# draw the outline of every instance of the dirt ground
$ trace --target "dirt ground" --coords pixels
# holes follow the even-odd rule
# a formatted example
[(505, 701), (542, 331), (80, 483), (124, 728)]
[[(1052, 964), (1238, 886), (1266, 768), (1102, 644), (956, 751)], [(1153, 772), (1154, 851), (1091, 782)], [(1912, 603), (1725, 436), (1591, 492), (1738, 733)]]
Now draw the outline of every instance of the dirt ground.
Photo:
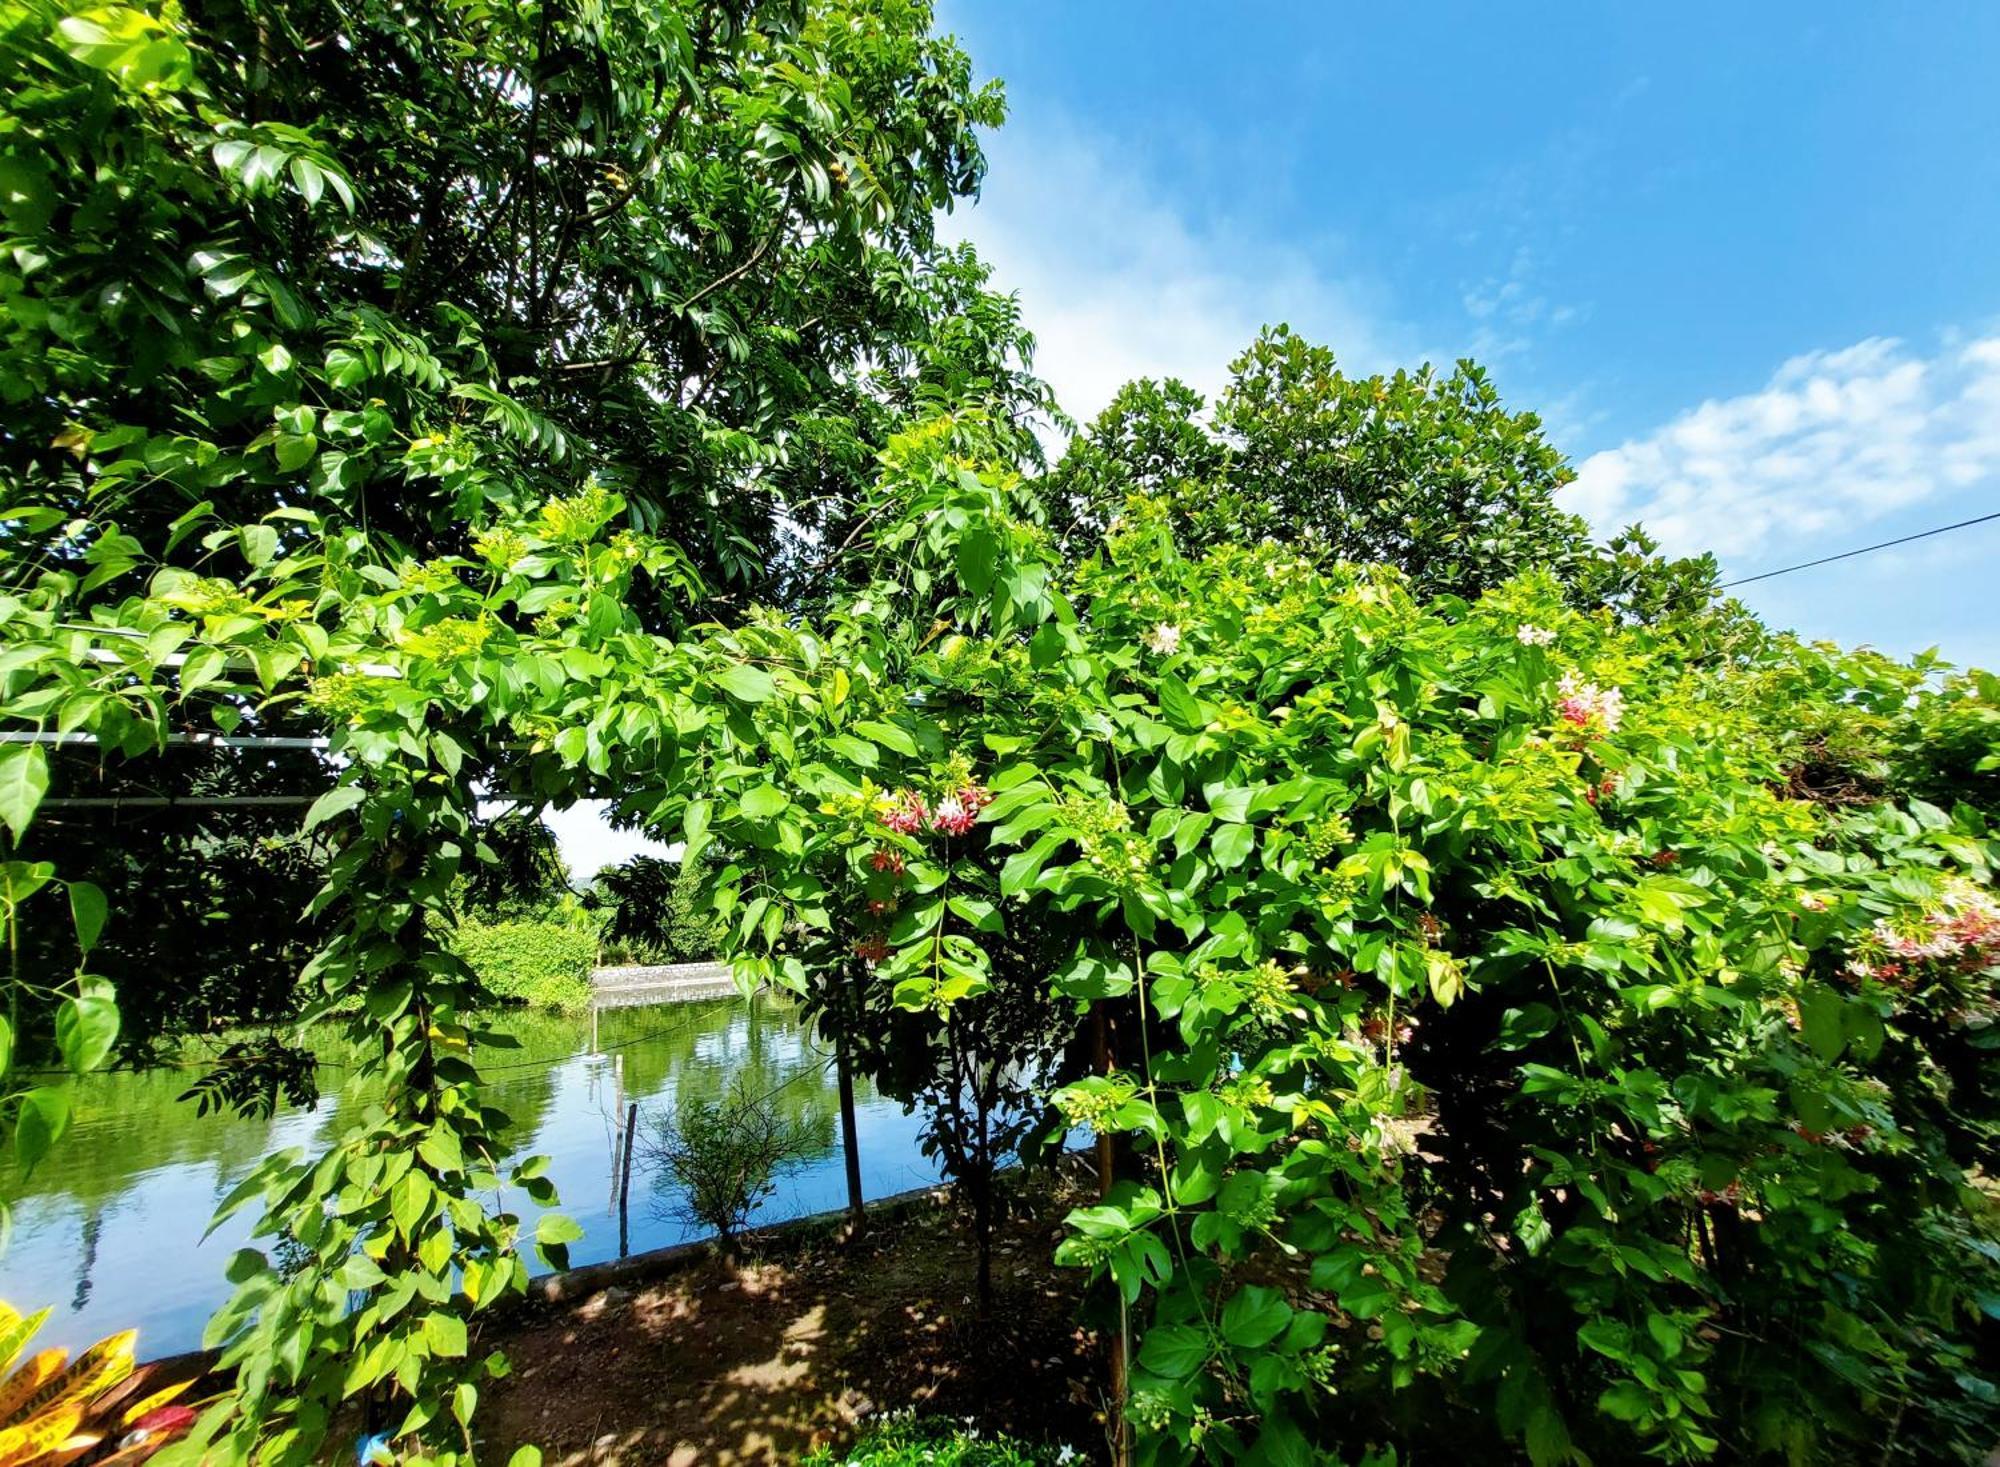
[(551, 1467), (684, 1467), (790, 1463), (817, 1444), (846, 1442), (870, 1415), (907, 1407), (964, 1418), (1032, 1440), (1069, 1443), (1088, 1461), (1103, 1456), (1104, 1348), (1076, 1322), (1080, 1275), (1050, 1263), (1065, 1204), (1050, 1196), (997, 1231), (992, 1311), (982, 1319), (975, 1300), (975, 1252), (969, 1220), (948, 1205), (928, 1207), (846, 1244), (829, 1237), (734, 1264), (715, 1258), (649, 1285), (604, 1291), (571, 1305), (537, 1305), (481, 1338), (480, 1348), (503, 1348), (514, 1366), (510, 1377), (486, 1387), (479, 1412), (487, 1456), (501, 1462), (522, 1442), (538, 1443)]

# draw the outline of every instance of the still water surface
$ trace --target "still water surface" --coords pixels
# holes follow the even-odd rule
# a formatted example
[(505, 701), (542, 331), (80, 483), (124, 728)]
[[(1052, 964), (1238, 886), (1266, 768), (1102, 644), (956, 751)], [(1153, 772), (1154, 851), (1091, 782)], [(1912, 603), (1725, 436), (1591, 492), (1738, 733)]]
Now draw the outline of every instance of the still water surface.
[[(81, 1347), (117, 1329), (138, 1327), (143, 1357), (195, 1348), (208, 1315), (230, 1292), (222, 1272), (233, 1251), (248, 1244), (257, 1209), (248, 1207), (202, 1241), (215, 1206), (264, 1155), (288, 1147), (312, 1147), (337, 1129), (342, 1108), (362, 1102), (343, 1088), (342, 1051), (330, 1041), (322, 1053), (322, 1097), (314, 1110), (284, 1109), (268, 1120), (197, 1114), (177, 1098), (191, 1076), (178, 1070), (98, 1075), (76, 1083), (74, 1128), (28, 1184), (4, 1178), (14, 1210), (14, 1238), (0, 1262), (0, 1296), (22, 1310), (56, 1306), (37, 1343)], [(604, 1011), (593, 1053), (591, 1021), (515, 1014), (500, 1022), (522, 1045), (481, 1055), (497, 1104), (513, 1118), (506, 1140), (517, 1154), (549, 1154), (564, 1210), (586, 1230), (570, 1251), (573, 1266), (617, 1257), (620, 1239), (613, 1162), (616, 1132), (628, 1103), (639, 1103), (642, 1141), (648, 1116), (670, 1115), (679, 1099), (720, 1096), (736, 1081), (810, 1123), (823, 1145), (809, 1161), (784, 1176), (754, 1220), (766, 1223), (844, 1205), (834, 1076), (827, 1056), (787, 1004), (732, 999)], [(871, 1199), (929, 1183), (939, 1174), (917, 1149), (918, 1119), (857, 1080), (857, 1117), (865, 1192)], [(672, 1183), (650, 1170), (642, 1143), (635, 1164), (629, 1209), (630, 1249), (636, 1253), (701, 1235), (674, 1216)], [(538, 1209), (512, 1191), (505, 1200), (531, 1228)]]

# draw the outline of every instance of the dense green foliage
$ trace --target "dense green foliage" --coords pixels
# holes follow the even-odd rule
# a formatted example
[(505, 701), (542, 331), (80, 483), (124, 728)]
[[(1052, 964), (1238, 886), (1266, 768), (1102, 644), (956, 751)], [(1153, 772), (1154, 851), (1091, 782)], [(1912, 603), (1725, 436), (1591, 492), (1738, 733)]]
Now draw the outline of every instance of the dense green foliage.
[(489, 923), (463, 919), (451, 936), (451, 947), (470, 968), (480, 987), (493, 998), (561, 1012), (585, 1008), (590, 1000), (590, 971), (596, 961), (597, 937), (593, 924), (574, 920), (520, 918)]
[(1181, 559), (1166, 507), (1140, 502), (1064, 593), (1011, 476), (969, 468), (936, 430), (903, 441), (885, 487), (905, 516), (884, 541), (909, 567), (831, 623), (826, 644), (767, 625), (756, 642), (802, 689), (716, 767), (715, 803), (691, 823), (763, 858), (739, 862), (739, 936), (772, 949), (748, 970), (807, 985), (797, 930), (866, 931), (820, 873), (835, 858), (864, 880), (884, 850), (901, 855), (896, 916), (866, 952), (882, 994), (941, 1023), (991, 988), (991, 935), (1085, 918), (1086, 934), (1048, 977), (1056, 993), (1121, 1014), (1116, 1070), (1064, 1088), (1068, 1118), (1130, 1138), (1135, 1166), (1107, 1204), (1077, 1212), (1063, 1258), (1110, 1277), (1141, 1334), (1131, 1409), (1148, 1459), (1294, 1462), (1445, 1430), (1463, 1450), (1501, 1454), (1512, 1439), (1537, 1462), (1769, 1454), (1831, 1462), (1869, 1443), (1912, 1462), (1970, 1454), (1994, 1425), (1989, 1304), (1996, 1295), (1991, 971), (2000, 946), (1988, 813), (1904, 799), (1884, 758), (1882, 798), (1846, 804), (1799, 797), (1799, 769), (1831, 730), (1896, 751), (1935, 728), (1992, 729), (1992, 678), (1921, 685), (1745, 628), (1734, 645), (1572, 610), (1551, 578), (1425, 605), (1389, 570), (1317, 567), (1275, 544)]
[[(174, 741), (209, 734), (327, 739), (341, 782), (312, 806), (304, 831), (326, 845), (324, 880), (302, 930), (323, 944), (301, 975), (305, 1018), (341, 1015), (373, 1100), (315, 1152), (274, 1154), (223, 1205), (262, 1207), (258, 1245), (228, 1269), (239, 1293), (211, 1325), (236, 1386), (180, 1449), (188, 1460), (308, 1461), (358, 1402), (389, 1425), (406, 1460), (466, 1460), (481, 1382), (504, 1367), (469, 1353), (468, 1317), (523, 1287), (520, 1218), (496, 1194), (549, 1203), (551, 1190), (532, 1157), (501, 1168), (493, 1113), (467, 1057), (481, 1040), (472, 972), (446, 946), (468, 876), (501, 853), (485, 840), (484, 798), (535, 804), (674, 781), (675, 745), (762, 681), (726, 645), (681, 648), (652, 634), (684, 621), (698, 562), (714, 578), (774, 585), (786, 566), (769, 552), (781, 504), (791, 522), (836, 528), (896, 414), (933, 391), (993, 397), (1002, 418), (1033, 411), (1042, 390), (1020, 371), (1026, 340), (965, 251), (936, 250), (932, 212), (977, 184), (975, 126), (1000, 104), (919, 4), (482, 6), (413, 15), (392, 7), (111, 5), (73, 12), (51, 0), (0, 3), (0, 705), (11, 729), (94, 741), (96, 762), (165, 774)], [(68, 973), (106, 927), (102, 889), (33, 852), (76, 777), (47, 744), (0, 749), (9, 930), (69, 894)], [(117, 1041), (113, 986), (86, 967), (63, 976), (14, 970), (9, 1004), (40, 1017), (70, 1064), (86, 1070)], [(66, 1123), (58, 1091), (8, 1096), (13, 1145), (31, 1161)], [(578, 1234), (547, 1214), (531, 1241), (551, 1265)], [(671, 526), (693, 557), (648, 536)]]
[[(317, 883), (305, 922), (257, 912), (272, 931), (254, 968), (224, 976), (241, 1003), (310, 940), (302, 1016), (339, 1015), (366, 1099), (335, 1133), (265, 1160), (221, 1206), (262, 1210), (210, 1332), (233, 1388), (176, 1451), (183, 1462), (321, 1459), (337, 1421), (384, 1421), (407, 1462), (467, 1463), (482, 1384), (471, 1323), (579, 1234), (548, 1212), (530, 1236), (507, 1199), (554, 1200), (535, 1158), (504, 1162), (474, 1010), (501, 983), (527, 984), (568, 962), (554, 940), (482, 983), (470, 910), (505, 915), (504, 892), (551, 877), (534, 814), (579, 798), (616, 800), (618, 818), (707, 851), (743, 981), (803, 993), (855, 1051), (927, 1107), (939, 1151), (970, 1178), (1023, 1133), (1035, 1100), (1115, 1139), (1119, 1175), (1060, 1253), (1104, 1284), (1105, 1321), (1134, 1344), (1129, 1399), (1115, 1403), (1147, 1461), (1366, 1461), (1380, 1446), (1538, 1465), (1643, 1456), (1840, 1462), (1967, 1460), (1999, 1430), (1994, 1009), (1999, 685), (1769, 636), (1730, 607), (1707, 606), (1713, 567), (1660, 563), (1641, 537), (1599, 548), (1551, 497), (1568, 474), (1531, 417), (1507, 412), (1474, 368), (1355, 382), (1324, 351), (1275, 333), (1240, 362), (1210, 427), (1184, 388), (1136, 385), (1045, 483), (1023, 420), (1045, 405), (1011, 302), (932, 239), (932, 213), (975, 185), (996, 96), (916, 1), (465, 7), (419, 15), (365, 1), (72, 13), (52, 0), (0, 0), (0, 908), (13, 959), (0, 1071), (17, 1035), (43, 1033), (73, 1069), (110, 1055), (134, 956), (106, 943), (145, 877), (120, 871), (60, 805), (103, 768), (115, 780), (173, 779), (191, 737), (325, 740), (287, 797)], [(112, 943), (146, 941), (170, 896), (189, 913), (240, 912), (207, 877), (173, 896), (208, 850), (255, 861), (262, 836), (217, 822), (181, 834), (174, 878)], [(8, 1089), (15, 1154), (32, 1164), (68, 1119), (53, 1088)]]
[[(232, 532), (299, 501), (299, 493), (420, 553), (457, 544), (486, 501), (524, 502), (594, 469), (628, 495), (642, 528), (671, 530), (714, 575), (768, 585), (779, 568), (776, 510), (802, 525), (836, 527), (896, 409), (928, 391), (990, 391), (1012, 411), (1031, 411), (1043, 393), (1019, 368), (1026, 340), (974, 257), (933, 247), (932, 212), (974, 189), (984, 166), (971, 127), (1001, 119), (998, 87), (974, 85), (964, 53), (932, 32), (919, 0), (849, 3), (521, 5), (435, 11), (417, 23), (389, 4), (202, 7), (187, 23), (119, 5), (70, 16), (51, 0), (12, 0), (0, 15), (0, 70), (12, 119), (0, 147), (6, 226), (17, 262), (0, 276), (0, 378), (10, 410), (11, 467), (51, 509), (116, 523), (153, 553), (194, 564), (210, 527)], [(478, 454), (497, 428), (535, 448), (496, 465)], [(107, 535), (93, 565), (130, 553)]]
[[(91, 954), (90, 968), (122, 993), (120, 1048), (136, 1057), (171, 1048), (179, 1038), (230, 1028), (284, 1023), (301, 1007), (297, 976), (324, 936), (304, 912), (325, 877), (325, 848), (297, 834), (298, 818), (312, 798), (332, 784), (332, 775), (310, 751), (175, 748), (148, 770), (105, 764), (92, 749), (51, 749), (51, 785), (105, 804), (47, 808), (38, 822), (37, 854), (68, 875), (95, 884), (118, 913)], [(24, 965), (43, 971), (61, 971), (74, 947), (67, 914), (51, 903), (26, 909)], [(29, 1043), (40, 1035), (47, 1016), (31, 1005)], [(162, 789), (172, 789), (188, 803), (157, 804)]]
[(1386, 562), (1403, 569), (1416, 593), (1476, 595), (1527, 569), (1548, 569), (1579, 606), (1610, 606), (1641, 619), (1699, 610), (1710, 599), (1716, 575), (1712, 557), (1666, 562), (1636, 527), (1606, 545), (1595, 544), (1583, 519), (1560, 508), (1554, 495), (1575, 475), (1534, 414), (1509, 412), (1485, 371), (1468, 360), (1446, 376), (1432, 368), (1352, 379), (1340, 371), (1333, 353), (1281, 327), (1264, 332), (1231, 366), (1231, 377), (1210, 415), (1201, 396), (1178, 381), (1139, 380), (1124, 387), (1086, 433), (1075, 440), (1047, 485), (1053, 528), (1077, 556), (1091, 553), (1122, 516), (1129, 496), (1142, 493), (1166, 508), (1177, 541), (1187, 553), (1272, 539), (1324, 561)]
[(870, 1427), (853, 1447), (843, 1452), (823, 1447), (802, 1460), (802, 1467), (1042, 1467), (1077, 1460), (1074, 1453), (1034, 1446), (1001, 1434), (990, 1435), (943, 1418), (904, 1416), (890, 1417)]

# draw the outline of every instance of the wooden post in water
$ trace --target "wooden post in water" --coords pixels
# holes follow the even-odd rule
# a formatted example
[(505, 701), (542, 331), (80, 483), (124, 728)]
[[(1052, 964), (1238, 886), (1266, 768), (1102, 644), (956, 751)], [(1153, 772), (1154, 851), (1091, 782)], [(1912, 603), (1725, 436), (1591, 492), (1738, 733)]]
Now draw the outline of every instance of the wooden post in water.
[(628, 1105), (626, 1120), (618, 1203), (620, 1232), (619, 1256), (623, 1258), (629, 1255), (629, 1192), (636, 1132), (637, 1102)]

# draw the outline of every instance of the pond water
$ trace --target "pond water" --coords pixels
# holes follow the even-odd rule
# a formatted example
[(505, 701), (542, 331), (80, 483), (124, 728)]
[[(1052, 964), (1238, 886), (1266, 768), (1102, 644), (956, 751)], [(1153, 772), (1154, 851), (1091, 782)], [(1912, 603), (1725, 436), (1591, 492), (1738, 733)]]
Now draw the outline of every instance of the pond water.
[[(315, 1109), (283, 1109), (266, 1121), (196, 1113), (177, 1099), (191, 1076), (181, 1069), (99, 1075), (75, 1082), (73, 1130), (26, 1186), (7, 1178), (14, 1215), (13, 1239), (0, 1260), (0, 1297), (23, 1310), (56, 1306), (37, 1343), (78, 1348), (119, 1329), (138, 1327), (142, 1357), (196, 1348), (207, 1316), (230, 1292), (222, 1272), (232, 1252), (248, 1243), (257, 1208), (247, 1208), (202, 1241), (215, 1206), (264, 1155), (289, 1146), (312, 1146), (339, 1127), (341, 1109), (359, 1100), (341, 1092), (340, 1050), (330, 1043), (322, 1054), (322, 1097)], [(521, 1044), (481, 1056), (497, 1104), (512, 1117), (506, 1140), (517, 1154), (549, 1154), (565, 1212), (586, 1230), (569, 1251), (573, 1266), (615, 1258), (621, 1249), (613, 1155), (626, 1104), (639, 1103), (642, 1144), (636, 1154), (628, 1214), (630, 1251), (638, 1252), (702, 1236), (675, 1215), (676, 1190), (646, 1162), (647, 1117), (671, 1115), (679, 1099), (719, 1097), (740, 1081), (751, 1094), (771, 1093), (783, 1112), (806, 1123), (823, 1144), (806, 1162), (784, 1175), (754, 1221), (771, 1222), (845, 1205), (834, 1073), (828, 1056), (786, 1003), (730, 999), (603, 1011), (593, 1040), (591, 1019), (512, 1014), (498, 1024)], [(857, 1080), (857, 1121), (865, 1193), (871, 1199), (931, 1183), (939, 1173), (917, 1148), (918, 1119)], [(506, 1200), (531, 1226), (537, 1210), (515, 1191)]]

